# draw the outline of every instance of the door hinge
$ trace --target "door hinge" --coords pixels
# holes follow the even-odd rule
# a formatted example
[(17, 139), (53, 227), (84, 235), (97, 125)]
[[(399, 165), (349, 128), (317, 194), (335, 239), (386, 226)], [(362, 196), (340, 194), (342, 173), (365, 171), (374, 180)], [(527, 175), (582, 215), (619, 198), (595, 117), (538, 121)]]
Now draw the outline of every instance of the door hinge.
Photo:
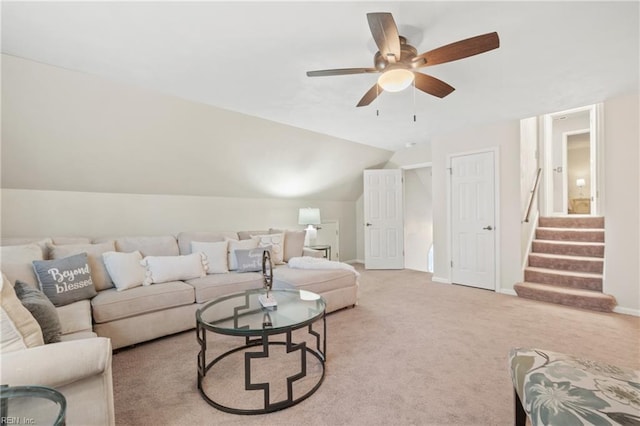
[(452, 259), (450, 262), (450, 266), (453, 267), (453, 262)]
[(449, 174), (452, 175), (452, 167), (448, 167), (450, 168), (446, 168), (449, 170)]

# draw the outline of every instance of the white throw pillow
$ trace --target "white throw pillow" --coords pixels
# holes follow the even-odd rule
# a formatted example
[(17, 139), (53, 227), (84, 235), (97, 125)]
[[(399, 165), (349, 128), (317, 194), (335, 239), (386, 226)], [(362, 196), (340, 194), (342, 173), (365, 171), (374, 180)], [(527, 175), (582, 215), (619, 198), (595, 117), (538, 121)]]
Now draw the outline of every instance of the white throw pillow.
[(126, 253), (111, 251), (102, 254), (103, 261), (110, 277), (116, 287), (117, 291), (121, 291), (132, 288), (137, 287), (142, 285), (146, 276), (146, 269), (140, 263), (143, 258), (142, 254), (138, 251)]
[(191, 241), (191, 249), (192, 253), (196, 253), (200, 252), (205, 254), (208, 262), (208, 267), (207, 274), (229, 273), (228, 264), (228, 241), (210, 242), (205, 242)]
[(147, 256), (139, 263), (146, 268), (146, 277), (142, 285), (148, 285), (156, 283), (185, 280), (202, 277), (206, 275), (208, 267), (206, 257), (203, 253), (192, 253), (194, 254), (179, 256)]
[(258, 247), (258, 238), (252, 237), (251, 239), (245, 240), (237, 240), (226, 238), (225, 239), (228, 243), (228, 262), (229, 270), (233, 271), (238, 269), (237, 258), (236, 260), (235, 250), (242, 249), (253, 249)]
[(24, 307), (18, 298), (13, 287), (4, 274), (2, 274), (2, 281), (0, 285), (0, 298), (1, 302), (0, 321), (1, 327), (0, 352), (9, 352), (44, 345), (43, 335), (40, 327), (33, 315)]
[(258, 247), (271, 247), (270, 254), (271, 252), (271, 259), (274, 264), (284, 264), (284, 257), (285, 235), (283, 232), (278, 234), (252, 235), (252, 238), (258, 238)]

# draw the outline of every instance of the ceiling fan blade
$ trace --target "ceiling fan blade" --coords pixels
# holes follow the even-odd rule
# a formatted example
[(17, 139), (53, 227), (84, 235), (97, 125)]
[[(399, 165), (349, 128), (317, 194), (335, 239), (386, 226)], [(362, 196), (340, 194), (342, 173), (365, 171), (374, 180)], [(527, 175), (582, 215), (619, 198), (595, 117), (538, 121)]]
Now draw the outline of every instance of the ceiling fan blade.
[(346, 68), (344, 69), (331, 69), (325, 70), (309, 71), (306, 73), (308, 77), (328, 76), (345, 75), (355, 74), (372, 73), (380, 72), (374, 68)]
[(497, 32), (493, 32), (473, 37), (446, 45), (424, 53), (416, 57), (414, 61), (423, 58), (427, 62), (418, 66), (423, 67), (455, 61), (461, 59), (489, 51), (499, 47), (499, 38)]
[[(367, 18), (372, 35), (381, 54), (392, 63), (395, 62), (400, 61), (401, 50), (400, 43), (400, 39), (395, 21), (391, 13), (368, 13)], [(395, 57), (388, 58), (391, 54)]]
[(443, 81), (431, 76), (422, 73), (414, 72), (415, 78), (414, 83), (415, 87), (424, 92), (440, 98), (443, 98), (453, 92), (455, 89), (451, 86)]
[(378, 95), (384, 91), (380, 86), (376, 83), (368, 90), (362, 98), (357, 105), (357, 107), (365, 106), (369, 105), (372, 101), (376, 99)]

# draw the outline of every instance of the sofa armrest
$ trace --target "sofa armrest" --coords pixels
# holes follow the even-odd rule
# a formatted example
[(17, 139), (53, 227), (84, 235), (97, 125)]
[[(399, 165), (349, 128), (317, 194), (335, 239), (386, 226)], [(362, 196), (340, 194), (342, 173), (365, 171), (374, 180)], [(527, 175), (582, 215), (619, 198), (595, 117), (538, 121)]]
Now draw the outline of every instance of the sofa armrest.
[(113, 389), (111, 363), (112, 359), (112, 351), (110, 339), (101, 337), (54, 343), (1, 354), (2, 383), (12, 386), (35, 385), (51, 387), (60, 391), (67, 400), (67, 424), (115, 424), (113, 397)]
[(303, 256), (308, 256), (318, 258), (323, 258), (324, 256), (323, 252), (319, 250), (315, 250), (310, 248), (304, 247), (303, 250)]

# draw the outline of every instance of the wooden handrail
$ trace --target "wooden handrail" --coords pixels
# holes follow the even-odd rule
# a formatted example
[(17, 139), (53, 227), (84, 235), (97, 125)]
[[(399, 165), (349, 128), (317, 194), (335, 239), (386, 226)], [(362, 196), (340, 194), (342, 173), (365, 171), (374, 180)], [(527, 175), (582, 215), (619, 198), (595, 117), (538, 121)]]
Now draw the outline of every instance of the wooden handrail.
[(538, 187), (541, 173), (542, 169), (538, 168), (533, 188), (530, 192), (530, 196), (529, 200), (526, 214), (524, 219), (523, 222), (528, 223), (533, 203), (534, 197), (536, 194)]

